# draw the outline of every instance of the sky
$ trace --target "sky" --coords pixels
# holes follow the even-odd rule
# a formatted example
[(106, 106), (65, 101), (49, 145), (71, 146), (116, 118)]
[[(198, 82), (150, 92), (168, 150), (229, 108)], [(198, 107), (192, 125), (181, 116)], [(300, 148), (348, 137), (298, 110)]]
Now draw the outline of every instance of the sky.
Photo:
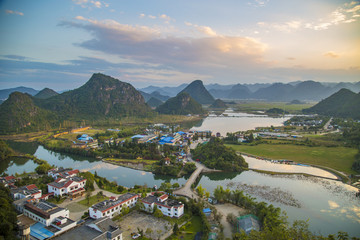
[(32, 87), (39, 90), (47, 86), (57, 91), (77, 88), (84, 84), (93, 74), (100, 72), (130, 83), (138, 88), (149, 86), (174, 86), (200, 79), (206, 84), (217, 83), (222, 84), (286, 82), (311, 80), (323, 82), (351, 82), (360, 81), (360, 1), (320, 0), (198, 0), (194, 1), (186, 0), (98, 0), (0, 0), (0, 89), (22, 86)]

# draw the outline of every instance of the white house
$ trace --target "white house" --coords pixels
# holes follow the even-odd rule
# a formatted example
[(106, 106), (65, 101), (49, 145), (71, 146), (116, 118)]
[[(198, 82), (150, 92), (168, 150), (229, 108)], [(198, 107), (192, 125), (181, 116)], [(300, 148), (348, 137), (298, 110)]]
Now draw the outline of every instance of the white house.
[(139, 197), (139, 195), (131, 193), (127, 193), (123, 195), (122, 195), (117, 198), (112, 196), (109, 200), (105, 200), (90, 207), (89, 210), (89, 216), (94, 219), (98, 219), (106, 216), (111, 218), (121, 213), (121, 211), (123, 207), (127, 207), (131, 208), (134, 207)]
[(48, 192), (50, 193), (54, 193), (54, 196), (58, 196), (69, 195), (75, 197), (78, 195), (82, 195), (83, 194), (85, 190), (84, 188), (86, 183), (86, 179), (79, 177), (71, 177), (73, 178), (69, 178), (63, 179), (65, 178), (59, 178), (54, 181), (54, 182), (47, 184), (48, 186)]
[(144, 205), (145, 210), (151, 212), (153, 211), (155, 204), (159, 210), (163, 213), (163, 215), (171, 217), (181, 217), (184, 213), (184, 204), (176, 200), (170, 199), (169, 199), (167, 194), (163, 193), (161, 194), (163, 195), (158, 196), (154, 195), (157, 193), (150, 193), (152, 194), (142, 199), (141, 200), (141, 201)]
[(42, 192), (40, 189), (39, 190), (35, 184), (30, 184), (32, 185), (29, 185), (17, 188), (11, 189), (11, 194), (13, 198), (13, 199), (18, 200), (16, 199), (30, 198), (34, 198), (38, 199), (42, 197)]
[(62, 168), (55, 168), (48, 171), (48, 176), (50, 176), (55, 179), (60, 178), (69, 178), (77, 176), (77, 175), (79, 172), (78, 168), (73, 170), (69, 168), (66, 169)]
[(24, 205), (24, 210), (23, 214), (28, 217), (36, 221), (41, 223), (46, 226), (50, 226), (55, 220), (56, 218), (60, 217), (64, 217), (68, 218), (69, 216), (69, 210), (64, 208), (61, 208), (54, 204), (44, 201), (40, 201), (38, 202), (34, 202), (28, 203)]

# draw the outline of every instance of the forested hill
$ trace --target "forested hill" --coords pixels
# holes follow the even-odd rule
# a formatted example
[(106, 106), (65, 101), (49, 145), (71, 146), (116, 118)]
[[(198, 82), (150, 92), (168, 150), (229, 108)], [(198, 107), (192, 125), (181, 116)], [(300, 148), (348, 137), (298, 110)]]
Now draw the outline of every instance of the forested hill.
[(304, 113), (314, 113), (331, 116), (348, 118), (348, 117), (356, 119), (360, 119), (360, 93), (355, 93), (347, 89), (342, 89), (310, 108), (304, 109)]
[[(73, 90), (47, 98), (43, 95), (39, 95), (46, 98), (46, 99), (31, 96), (27, 94), (16, 92), (12, 93), (7, 100), (0, 105), (0, 130), (1, 134), (12, 133), (18, 133), (43, 130), (50, 129), (58, 126), (64, 120), (93, 120), (109, 118), (114, 118), (118, 119), (125, 116), (131, 116), (142, 117), (154, 114), (150, 107), (144, 102), (144, 98), (132, 85), (120, 81), (111, 77), (98, 73), (93, 75), (89, 81), (78, 89)], [(46, 90), (47, 93), (54, 94), (51, 90)]]
[(179, 93), (187, 92), (191, 97), (199, 103), (202, 104), (212, 104), (215, 100), (213, 96), (208, 92), (204, 86), (202, 81), (200, 80), (196, 80), (191, 83), (184, 89)]
[(159, 106), (159, 107), (155, 110), (162, 114), (174, 114), (178, 115), (197, 114), (203, 114), (204, 112), (201, 105), (192, 98), (188, 93), (184, 92), (180, 93), (175, 97), (169, 99), (163, 104)]
[(5, 102), (0, 105), (0, 133), (2, 134), (12, 132), (19, 132), (36, 131), (45, 129), (49, 129), (52, 127), (54, 127), (58, 120), (58, 116), (54, 113), (47, 110), (42, 109), (35, 105), (32, 97), (25, 93), (13, 92)]
[(54, 96), (58, 95), (58, 93), (53, 90), (48, 88), (44, 88), (44, 89), (37, 93), (34, 97), (42, 99), (46, 99), (51, 97)]
[(130, 84), (100, 73), (97, 73), (92, 76), (88, 82), (79, 88), (44, 100), (37, 100), (36, 103), (40, 106), (48, 110), (54, 111), (65, 117), (74, 117), (74, 116), (90, 118), (116, 117), (127, 116), (146, 116), (147, 114), (151, 114), (151, 110), (145, 103), (143, 96)]
[(209, 108), (220, 109), (226, 109), (227, 107), (227, 105), (220, 99), (216, 99), (214, 103), (213, 104), (209, 106)]

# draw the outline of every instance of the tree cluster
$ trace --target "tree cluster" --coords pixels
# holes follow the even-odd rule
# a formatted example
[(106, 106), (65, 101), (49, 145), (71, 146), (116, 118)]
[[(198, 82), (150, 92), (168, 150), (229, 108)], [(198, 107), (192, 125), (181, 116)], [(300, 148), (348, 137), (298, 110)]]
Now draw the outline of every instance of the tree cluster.
[(199, 145), (198, 144), (197, 148), (192, 151), (193, 159), (198, 160), (202, 163), (209, 168), (230, 171), (242, 171), (243, 169), (248, 167), (248, 165), (242, 157), (236, 154), (234, 150), (228, 147), (226, 147), (220, 139), (212, 137), (208, 143)]
[(0, 239), (6, 239), (4, 240), (10, 239), (8, 240), (16, 239), (17, 225), (17, 214), (13, 205), (9, 190), (1, 184), (0, 185), (0, 210), (1, 208), (0, 215)]

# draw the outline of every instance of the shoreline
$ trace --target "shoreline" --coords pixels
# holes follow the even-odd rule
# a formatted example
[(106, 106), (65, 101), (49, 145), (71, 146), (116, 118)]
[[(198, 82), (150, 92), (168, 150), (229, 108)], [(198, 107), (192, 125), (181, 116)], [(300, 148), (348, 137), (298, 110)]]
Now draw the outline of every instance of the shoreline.
[[(280, 174), (301, 174), (305, 175), (318, 177), (328, 179), (339, 181), (341, 181), (351, 186), (352, 186), (350, 180), (347, 176), (346, 174), (334, 169), (328, 167), (311, 164), (306, 163), (306, 165), (326, 171), (336, 176), (337, 178), (338, 179), (334, 179), (320, 176), (304, 173), (294, 173), (280, 172), (264, 170), (254, 169), (250, 169), (252, 170), (266, 172), (273, 175), (277, 173)], [(270, 161), (275, 160), (279, 160), (277, 159), (273, 159), (266, 157), (253, 155), (248, 153), (242, 152), (237, 151), (239, 154), (258, 159), (262, 160), (266, 160)]]

